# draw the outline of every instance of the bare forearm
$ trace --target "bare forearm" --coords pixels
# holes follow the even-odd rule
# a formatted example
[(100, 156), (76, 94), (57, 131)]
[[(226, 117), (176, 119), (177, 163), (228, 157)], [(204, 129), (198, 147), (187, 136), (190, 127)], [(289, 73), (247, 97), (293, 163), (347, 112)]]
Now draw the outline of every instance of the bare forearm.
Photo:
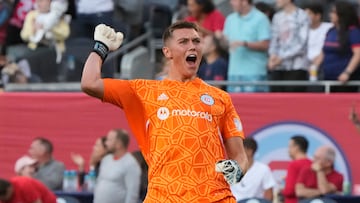
[(234, 137), (227, 140), (226, 139), (225, 145), (227, 150), (228, 158), (236, 161), (239, 165), (243, 172), (244, 175), (248, 169), (249, 165), (246, 154), (244, 149), (243, 144), (242, 138), (238, 137)]
[(267, 40), (265, 41), (251, 42), (247, 42), (247, 47), (250, 49), (258, 51), (267, 51), (269, 48), (269, 41)]
[(355, 51), (348, 65), (344, 71), (350, 74), (354, 72), (357, 69), (360, 62), (360, 50), (356, 50), (358, 51)]
[(81, 82), (81, 87), (84, 92), (91, 96), (96, 97), (101, 99), (103, 95), (101, 94), (103, 91), (103, 86), (101, 76), (101, 72), (102, 60), (100, 56), (98, 54), (94, 53), (90, 53), (90, 54), (85, 64), (82, 75)]
[(295, 192), (296, 190), (296, 196), (302, 198), (308, 198), (317, 197), (321, 195), (321, 193), (319, 189), (308, 188), (301, 184), (302, 185), (297, 184), (296, 187)]
[(318, 188), (322, 194), (326, 194), (335, 192), (336, 191), (336, 187), (331, 183), (329, 183), (324, 172), (320, 171), (318, 173), (317, 171), (317, 176)]
[(273, 189), (271, 188), (266, 190), (265, 190), (264, 194), (264, 198), (270, 201), (271, 203), (273, 200)]

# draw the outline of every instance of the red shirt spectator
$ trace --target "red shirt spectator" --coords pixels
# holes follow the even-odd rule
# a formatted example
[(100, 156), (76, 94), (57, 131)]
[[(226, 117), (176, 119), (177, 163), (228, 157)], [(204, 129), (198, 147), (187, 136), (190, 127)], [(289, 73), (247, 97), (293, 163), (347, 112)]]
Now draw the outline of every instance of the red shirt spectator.
[(12, 188), (12, 190), (6, 190), (8, 191), (12, 191), (12, 194), (10, 195), (10, 199), (4, 201), (0, 201), (2, 203), (33, 203), (39, 200), (43, 203), (56, 203), (56, 196), (43, 184), (37, 180), (32, 178), (22, 176), (18, 176), (11, 179), (10, 179), (9, 183), (11, 184)]
[(285, 180), (285, 186), (283, 190), (282, 189), (282, 194), (284, 197), (284, 202), (287, 203), (297, 203), (297, 198), (295, 192), (295, 185), (297, 182), (298, 176), (300, 172), (303, 167), (310, 167), (312, 162), (310, 159), (304, 158), (306, 159), (300, 159), (292, 161), (288, 166), (286, 179)]
[[(299, 175), (298, 178), (297, 183), (301, 183), (304, 184), (305, 187), (314, 189), (318, 188), (317, 177), (317, 175), (315, 171), (310, 168), (312, 167), (306, 167), (301, 170)], [(342, 192), (343, 180), (343, 175), (338, 172), (334, 170), (333, 171), (327, 174), (326, 173), (326, 178), (328, 181), (329, 182), (334, 184), (335, 185), (338, 192)]]
[(217, 10), (212, 0), (187, 0), (187, 5), (189, 13), (189, 16), (184, 19), (185, 21), (194, 22), (198, 24), (200, 26), (202, 33), (206, 35), (217, 31), (222, 31), (224, 26), (225, 18), (221, 12)]
[(224, 26), (225, 18), (221, 12), (217, 10), (215, 10), (210, 13), (206, 15), (202, 22), (198, 22), (196, 18), (192, 16), (189, 16), (185, 18), (186, 21), (193, 22), (197, 22), (201, 26), (209, 31), (213, 32), (218, 31), (222, 31)]

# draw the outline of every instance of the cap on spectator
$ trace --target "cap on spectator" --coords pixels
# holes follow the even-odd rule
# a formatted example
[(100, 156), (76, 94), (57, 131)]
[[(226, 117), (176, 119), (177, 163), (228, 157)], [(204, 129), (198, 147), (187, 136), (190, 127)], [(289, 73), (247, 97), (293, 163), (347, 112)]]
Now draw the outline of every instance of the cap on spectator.
[(22, 169), (26, 166), (29, 166), (35, 164), (37, 161), (34, 159), (26, 155), (24, 156), (23, 156), (16, 161), (15, 166), (15, 171), (16, 173), (20, 173)]

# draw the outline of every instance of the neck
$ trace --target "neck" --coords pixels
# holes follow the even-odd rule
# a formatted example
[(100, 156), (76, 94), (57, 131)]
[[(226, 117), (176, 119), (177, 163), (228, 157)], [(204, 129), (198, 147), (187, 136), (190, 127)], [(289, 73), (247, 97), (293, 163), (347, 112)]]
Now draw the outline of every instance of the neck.
[(286, 6), (284, 6), (283, 10), (285, 11), (283, 12), (290, 13), (291, 13), (296, 10), (296, 6), (292, 3), (287, 4)]
[(200, 14), (196, 17), (195, 17), (198, 22), (202, 22), (206, 16), (206, 14), (202, 13)]
[(253, 165), (254, 161), (255, 160), (251, 157), (252, 158), (248, 157), (248, 167), (249, 165), (248, 169), (249, 168)]
[(244, 11), (238, 14), (241, 16), (244, 16), (248, 14), (250, 11), (252, 7), (251, 6), (247, 6), (249, 7), (244, 8)]
[(126, 154), (127, 150), (121, 149), (119, 149), (113, 153), (113, 156), (116, 158), (120, 158)]
[(319, 27), (321, 24), (321, 22), (315, 22), (311, 24), (311, 29), (315, 29)]
[(298, 153), (300, 154), (295, 155), (295, 160), (303, 159), (307, 158), (307, 155), (303, 153)]
[(41, 158), (37, 159), (37, 161), (39, 165), (43, 165), (49, 162), (52, 158), (52, 156), (48, 155), (50, 156), (45, 156)]
[[(172, 72), (172, 71), (169, 71), (169, 72), (166, 78), (170, 80), (173, 80), (183, 82), (187, 82), (195, 79), (196, 78), (196, 74), (194, 75), (189, 76), (185, 76), (181, 74)], [(173, 68), (169, 68), (171, 69), (173, 70)]]

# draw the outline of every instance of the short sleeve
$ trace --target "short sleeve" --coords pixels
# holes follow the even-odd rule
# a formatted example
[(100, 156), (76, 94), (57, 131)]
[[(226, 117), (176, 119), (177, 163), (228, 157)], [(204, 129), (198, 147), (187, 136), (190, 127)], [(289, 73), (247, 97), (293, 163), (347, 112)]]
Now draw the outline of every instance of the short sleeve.
[(108, 79), (104, 79), (103, 81), (104, 85), (104, 89), (103, 102), (105, 102), (113, 104), (120, 107), (120, 108), (124, 108), (124, 103), (127, 103), (126, 100), (130, 100), (132, 99), (132, 95), (135, 96), (135, 93), (131, 87), (130, 81), (126, 80)]
[(350, 43), (352, 48), (359, 47), (360, 47), (360, 29), (358, 28), (354, 28), (350, 29)]
[(226, 110), (225, 113), (222, 118), (220, 128), (223, 139), (227, 139), (231, 137), (235, 137), (238, 136), (242, 138), (245, 138), (242, 123), (238, 114), (237, 113), (229, 95), (227, 94), (225, 102), (226, 108), (225, 106)]
[(271, 27), (269, 19), (265, 16), (264, 15), (259, 19), (261, 19), (260, 22), (261, 26), (258, 26), (258, 40), (261, 41), (266, 40), (270, 40), (271, 36), (270, 31), (271, 33)]
[(265, 169), (264, 167), (263, 185), (263, 189), (267, 190), (268, 189), (272, 188), (276, 186), (276, 182), (272, 173), (270, 169), (267, 165), (264, 164)]

